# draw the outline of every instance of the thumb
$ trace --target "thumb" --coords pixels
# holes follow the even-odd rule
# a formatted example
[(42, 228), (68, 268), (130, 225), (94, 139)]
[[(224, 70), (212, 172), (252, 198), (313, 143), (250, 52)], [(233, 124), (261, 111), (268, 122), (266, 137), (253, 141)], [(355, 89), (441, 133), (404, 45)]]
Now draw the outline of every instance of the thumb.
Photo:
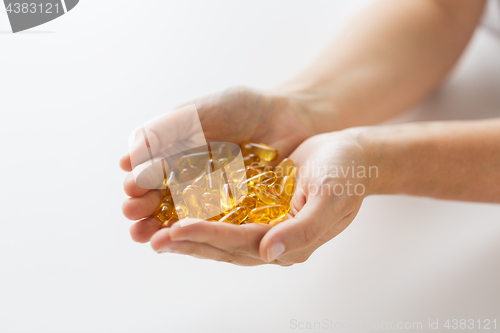
[(267, 232), (261, 241), (259, 251), (262, 259), (267, 262), (271, 262), (284, 255), (293, 251), (307, 247), (314, 243), (323, 235), (327, 232), (334, 219), (333, 207), (324, 195), (314, 197), (304, 205), (300, 211), (295, 217), (277, 225)]

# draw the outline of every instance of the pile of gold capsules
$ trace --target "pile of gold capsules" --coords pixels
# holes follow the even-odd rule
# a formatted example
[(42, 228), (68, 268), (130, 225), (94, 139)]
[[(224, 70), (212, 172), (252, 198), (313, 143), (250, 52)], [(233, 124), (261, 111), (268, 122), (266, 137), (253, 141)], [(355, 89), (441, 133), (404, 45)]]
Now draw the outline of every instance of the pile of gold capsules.
[[(169, 227), (181, 219), (188, 217), (201, 218), (211, 221), (223, 222), (238, 225), (250, 223), (259, 223), (273, 226), (289, 218), (290, 203), (295, 187), (296, 168), (291, 159), (284, 159), (275, 168), (270, 165), (280, 157), (278, 151), (270, 146), (260, 143), (247, 142), (241, 145), (241, 152), (244, 165), (237, 169), (228, 162), (234, 155), (227, 143), (223, 143), (209, 150), (209, 157), (204, 153), (195, 153), (182, 156), (178, 161), (179, 168), (165, 175), (164, 188), (162, 192), (162, 201), (154, 214), (160, 221), (161, 228)], [(189, 179), (194, 179), (190, 185), (179, 189), (177, 185)], [(174, 207), (173, 195), (183, 199), (179, 204), (177, 200)], [(206, 157), (206, 163), (201, 163), (205, 167), (200, 167), (200, 159)], [(170, 192), (175, 188), (176, 193)]]

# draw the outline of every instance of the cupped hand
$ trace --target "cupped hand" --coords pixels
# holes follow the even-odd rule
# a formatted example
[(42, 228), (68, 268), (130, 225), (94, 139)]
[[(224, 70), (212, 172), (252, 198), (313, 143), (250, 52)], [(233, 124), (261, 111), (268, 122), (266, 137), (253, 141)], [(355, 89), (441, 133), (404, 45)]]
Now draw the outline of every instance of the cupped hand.
[[(151, 246), (158, 252), (172, 252), (190, 255), (195, 257), (228, 262), (240, 265), (256, 265), (270, 263), (286, 266), (306, 261), (316, 249), (339, 234), (352, 222), (358, 211), (364, 198), (370, 193), (371, 177), (378, 177), (378, 168), (369, 165), (368, 153), (358, 139), (359, 128), (314, 136), (300, 145), (290, 156), (299, 169), (297, 187), (292, 200), (291, 218), (273, 227), (257, 224), (236, 225), (203, 221), (184, 227), (176, 226), (155, 232), (151, 239)], [(133, 231), (136, 235), (149, 233), (139, 225)]]
[[(261, 142), (268, 144), (276, 148), (283, 156), (287, 156), (302, 142), (313, 135), (314, 131), (310, 123), (307, 111), (295, 99), (282, 95), (260, 92), (240, 87), (235, 87), (219, 93), (210, 95), (185, 103), (179, 107), (193, 104), (196, 106), (206, 140), (214, 142), (229, 142), (240, 144), (246, 141)], [(162, 200), (159, 191), (145, 189), (138, 186), (132, 173), (128, 173), (124, 185), (125, 193), (131, 197), (123, 203), (123, 213), (127, 218), (138, 222), (131, 227), (131, 235), (134, 240), (140, 242), (148, 242), (154, 233), (159, 230), (159, 220), (151, 216)], [(126, 171), (132, 171), (130, 155), (126, 154), (120, 161), (121, 168)], [(157, 128), (162, 128), (162, 124), (155, 124)], [(168, 117), (160, 118), (168, 122)], [(159, 132), (158, 136), (164, 134)]]

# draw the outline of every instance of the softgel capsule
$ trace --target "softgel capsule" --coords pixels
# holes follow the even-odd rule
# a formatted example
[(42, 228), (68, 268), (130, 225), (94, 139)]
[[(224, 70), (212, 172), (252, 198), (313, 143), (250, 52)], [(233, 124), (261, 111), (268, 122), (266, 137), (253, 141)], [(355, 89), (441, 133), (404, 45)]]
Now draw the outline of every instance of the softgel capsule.
[[(187, 216), (203, 218), (210, 215), (209, 221), (235, 224), (259, 223), (273, 226), (286, 220), (290, 209), (290, 202), (294, 193), (296, 169), (291, 159), (284, 159), (274, 168), (267, 164), (278, 159), (279, 155), (278, 151), (272, 147), (261, 143), (246, 142), (240, 146), (245, 166), (241, 169), (231, 169), (229, 161), (233, 158), (231, 149), (223, 144), (207, 153), (198, 153), (182, 156), (178, 164), (183, 169), (171, 171), (164, 179), (165, 189), (161, 190), (162, 202), (155, 212), (161, 228), (166, 228)], [(175, 205), (172, 199), (171, 186), (179, 183), (184, 178), (196, 179), (193, 184), (184, 188), (181, 195), (184, 200), (184, 204)], [(219, 173), (213, 172), (219, 169), (223, 170)], [(206, 167), (200, 168), (201, 163)]]

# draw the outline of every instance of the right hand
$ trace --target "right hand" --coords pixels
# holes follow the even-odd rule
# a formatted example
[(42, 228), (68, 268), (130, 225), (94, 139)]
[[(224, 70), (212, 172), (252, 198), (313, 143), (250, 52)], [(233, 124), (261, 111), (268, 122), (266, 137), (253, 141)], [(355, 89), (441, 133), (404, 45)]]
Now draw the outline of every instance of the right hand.
[[(230, 142), (238, 144), (248, 141), (265, 143), (277, 148), (282, 157), (288, 156), (292, 151), (306, 139), (314, 134), (314, 130), (305, 108), (292, 98), (258, 92), (245, 88), (238, 87), (229, 89), (220, 93), (204, 97), (185, 103), (179, 107), (192, 104), (196, 105), (207, 142)], [(125, 181), (124, 187), (125, 193), (131, 197), (123, 203), (123, 212), (126, 217), (132, 220), (140, 220), (130, 228), (131, 236), (135, 241), (143, 243), (148, 242), (154, 233), (159, 230), (159, 221), (154, 217), (150, 217), (159, 205), (161, 199), (158, 191), (152, 191), (139, 187), (136, 183), (133, 176), (130, 172)], [(120, 161), (120, 166), (124, 171), (132, 172), (130, 157), (127, 153)]]

